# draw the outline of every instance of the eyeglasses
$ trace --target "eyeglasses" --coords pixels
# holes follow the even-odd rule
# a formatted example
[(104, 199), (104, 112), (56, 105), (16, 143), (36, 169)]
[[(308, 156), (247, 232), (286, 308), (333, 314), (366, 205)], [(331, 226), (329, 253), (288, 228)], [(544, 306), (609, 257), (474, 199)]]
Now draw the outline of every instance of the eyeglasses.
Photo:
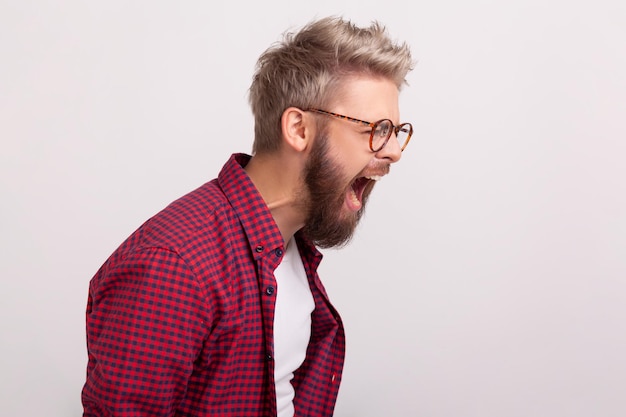
[(350, 121), (355, 123), (359, 123), (371, 127), (369, 142), (369, 147), (372, 152), (378, 152), (387, 144), (389, 139), (394, 132), (402, 152), (408, 144), (413, 133), (413, 128), (411, 123), (405, 123), (395, 126), (391, 120), (387, 119), (382, 119), (374, 123), (365, 121), (331, 112), (313, 108), (309, 108), (304, 110), (314, 112), (320, 114)]

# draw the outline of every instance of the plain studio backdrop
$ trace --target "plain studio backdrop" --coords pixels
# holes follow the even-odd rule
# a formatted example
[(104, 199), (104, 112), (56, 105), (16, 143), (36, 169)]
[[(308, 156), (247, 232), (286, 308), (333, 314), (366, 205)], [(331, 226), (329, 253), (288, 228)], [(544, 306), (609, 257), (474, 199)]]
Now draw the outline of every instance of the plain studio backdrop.
[(254, 127), (246, 96), (257, 57), (286, 30), (296, 29), (317, 16), (342, 15), (361, 25), (377, 19), (386, 24), (393, 38), (408, 41), (418, 62), (401, 97), (401, 119), (415, 124), (415, 136), (391, 175), (378, 184), (353, 242), (345, 250), (326, 250), (320, 273), (346, 324), (348, 340), (345, 375), (336, 410), (337, 417), (624, 417), (626, 410), (626, 5), (624, 1), (364, 1), (264, 2), (153, 1), (0, 1), (0, 341), (0, 416), (79, 416), (86, 361), (84, 320), (88, 282), (110, 253), (141, 223), (176, 198), (215, 177), (231, 152), (250, 152)]

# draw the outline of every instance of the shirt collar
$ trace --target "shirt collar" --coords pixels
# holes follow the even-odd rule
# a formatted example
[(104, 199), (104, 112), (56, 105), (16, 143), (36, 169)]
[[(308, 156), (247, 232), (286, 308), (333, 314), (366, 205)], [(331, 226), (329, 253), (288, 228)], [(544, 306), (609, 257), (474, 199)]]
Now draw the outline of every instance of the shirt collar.
[(253, 255), (257, 259), (267, 253), (283, 246), (283, 240), (279, 229), (264, 200), (245, 171), (244, 168), (252, 157), (242, 153), (236, 153), (231, 156), (218, 175), (218, 182), (244, 229)]
[[(236, 153), (231, 156), (218, 175), (218, 182), (238, 217), (246, 233), (252, 252), (256, 258), (261, 257), (264, 253), (285, 246), (279, 229), (264, 200), (254, 185), (244, 169), (252, 156), (241, 153)], [(317, 249), (300, 231), (295, 235), (301, 250), (305, 256), (310, 257), (316, 265), (321, 261), (322, 255)]]

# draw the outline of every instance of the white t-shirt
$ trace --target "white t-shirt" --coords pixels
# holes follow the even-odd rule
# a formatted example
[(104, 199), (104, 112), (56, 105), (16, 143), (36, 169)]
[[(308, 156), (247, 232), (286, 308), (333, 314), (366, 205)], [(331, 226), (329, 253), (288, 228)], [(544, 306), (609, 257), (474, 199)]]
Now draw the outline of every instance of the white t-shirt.
[(314, 302), (305, 271), (295, 240), (293, 238), (287, 246), (285, 254), (280, 264), (274, 272), (277, 284), (277, 294), (274, 319), (274, 347), (275, 369), (275, 381), (278, 417), (293, 417), (294, 413), (293, 400), (295, 396), (295, 392), (291, 382), (295, 372), (304, 361), (311, 334), (311, 314), (315, 307)]

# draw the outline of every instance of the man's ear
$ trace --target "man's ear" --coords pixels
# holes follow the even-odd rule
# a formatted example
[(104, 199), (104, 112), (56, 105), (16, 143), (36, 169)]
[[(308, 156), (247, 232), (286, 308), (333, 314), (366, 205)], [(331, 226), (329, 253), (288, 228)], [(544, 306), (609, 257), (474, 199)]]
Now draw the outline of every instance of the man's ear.
[(311, 140), (311, 135), (312, 131), (307, 123), (307, 119), (303, 110), (295, 107), (288, 107), (283, 113), (281, 119), (281, 126), (284, 143), (297, 152), (301, 152), (306, 150)]

